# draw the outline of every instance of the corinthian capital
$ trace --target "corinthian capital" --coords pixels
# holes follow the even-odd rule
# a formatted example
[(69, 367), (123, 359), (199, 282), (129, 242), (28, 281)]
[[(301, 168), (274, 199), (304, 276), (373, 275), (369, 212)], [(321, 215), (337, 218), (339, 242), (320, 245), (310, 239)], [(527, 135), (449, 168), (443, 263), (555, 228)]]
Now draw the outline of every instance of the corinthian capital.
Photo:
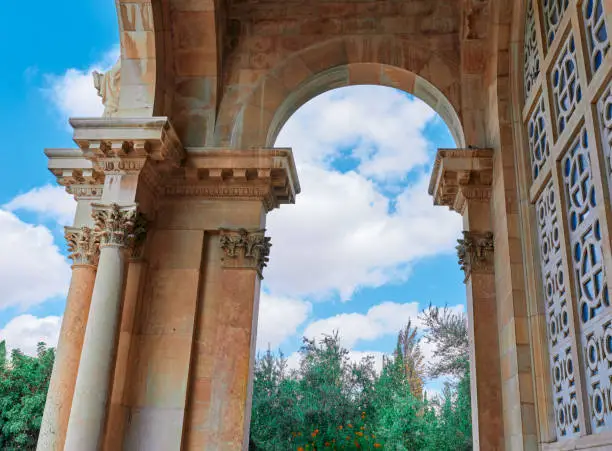
[(137, 225), (137, 207), (133, 205), (131, 206), (121, 206), (114, 203), (109, 205), (96, 204), (92, 204), (93, 209), (92, 214), (95, 225), (94, 234), (99, 239), (100, 247), (112, 246), (123, 247), (129, 247), (133, 245), (136, 240), (137, 233), (143, 233), (143, 230), (138, 230)]
[(99, 251), (99, 243), (92, 229), (88, 227), (77, 228), (71, 227), (65, 227), (65, 238), (67, 242), (69, 253), (69, 257), (73, 262), (73, 266), (96, 266), (98, 261)]
[(493, 268), (494, 242), (494, 238), (492, 232), (477, 232), (463, 231), (463, 239), (459, 239), (457, 249), (459, 264), (465, 275), (465, 280), (467, 280), (473, 272), (492, 272)]
[(269, 256), (271, 245), (270, 238), (265, 236), (265, 229), (252, 230), (242, 229), (220, 229), (221, 234), (220, 239), (220, 244), (224, 254), (222, 261), (224, 267), (237, 268), (252, 268), (257, 270), (259, 276), (263, 278), (262, 274), (263, 270), (269, 260)]

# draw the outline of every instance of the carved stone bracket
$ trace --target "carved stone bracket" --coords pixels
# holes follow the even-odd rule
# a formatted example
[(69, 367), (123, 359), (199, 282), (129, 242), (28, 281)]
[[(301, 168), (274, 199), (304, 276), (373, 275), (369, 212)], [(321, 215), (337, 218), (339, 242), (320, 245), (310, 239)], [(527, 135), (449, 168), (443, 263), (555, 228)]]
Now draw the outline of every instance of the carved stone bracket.
[(115, 203), (108, 205), (96, 204), (92, 204), (93, 209), (92, 214), (95, 226), (94, 233), (100, 244), (101, 248), (108, 246), (131, 248), (139, 240), (143, 238), (139, 236), (146, 232), (144, 227), (137, 227), (138, 221), (137, 207), (133, 205), (129, 206), (122, 206)]
[(458, 240), (457, 252), (460, 267), (465, 273), (465, 281), (467, 281), (472, 273), (479, 272), (489, 273), (493, 272), (494, 240), (492, 232), (477, 232), (463, 231), (463, 239)]
[(484, 201), (490, 200), (491, 194), (493, 157), (493, 151), (489, 149), (439, 149), (436, 158), (430, 181), (429, 192), (434, 198), (434, 204), (447, 206), (463, 215), (467, 200)]
[(220, 245), (223, 252), (222, 263), (223, 267), (228, 268), (251, 268), (256, 269), (260, 277), (263, 278), (263, 268), (267, 266), (269, 259), (271, 244), (271, 238), (265, 236), (265, 229), (252, 230), (242, 229), (230, 229), (222, 228), (220, 231)]
[(67, 242), (69, 254), (68, 256), (73, 262), (73, 266), (97, 266), (99, 254), (99, 242), (98, 238), (92, 229), (88, 227), (77, 228), (73, 227), (65, 227), (65, 238)]

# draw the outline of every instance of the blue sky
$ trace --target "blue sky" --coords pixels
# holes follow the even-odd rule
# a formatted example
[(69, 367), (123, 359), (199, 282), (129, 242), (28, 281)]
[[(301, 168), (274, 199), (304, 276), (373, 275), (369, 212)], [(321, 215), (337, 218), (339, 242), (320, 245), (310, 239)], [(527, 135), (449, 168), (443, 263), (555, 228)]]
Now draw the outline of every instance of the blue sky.
[[(434, 208), (426, 190), (435, 150), (439, 147), (455, 147), (446, 126), (430, 108), (405, 93), (382, 87), (349, 87), (323, 94), (304, 105), (287, 123), (278, 137), (277, 145), (293, 147), (302, 186), (296, 205), (283, 207), (269, 214), (268, 229), (273, 242), (270, 266), (266, 270), (260, 313), (259, 349), (281, 347), (294, 363), (302, 334), (315, 337), (339, 329), (355, 358), (369, 352), (379, 357), (393, 348), (397, 329), (430, 303), (464, 308), (465, 292), (454, 249), (461, 226), (460, 217), (443, 208)], [(0, 116), (4, 149), (1, 154), (4, 171), (0, 184), (0, 312), (0, 339), (6, 339), (9, 345), (32, 352), (39, 339), (54, 343), (60, 326), (69, 274), (62, 228), (70, 222), (73, 204), (46, 169), (45, 147), (74, 147), (66, 118), (102, 114), (89, 72), (110, 67), (117, 58), (118, 40), (115, 4), (107, 0), (65, 1), (58, 3), (42, 2), (28, 12), (28, 33), (23, 33), (22, 6), (15, 2), (7, 4), (8, 11), (0, 17), (0, 51), (6, 64), (0, 75)]]

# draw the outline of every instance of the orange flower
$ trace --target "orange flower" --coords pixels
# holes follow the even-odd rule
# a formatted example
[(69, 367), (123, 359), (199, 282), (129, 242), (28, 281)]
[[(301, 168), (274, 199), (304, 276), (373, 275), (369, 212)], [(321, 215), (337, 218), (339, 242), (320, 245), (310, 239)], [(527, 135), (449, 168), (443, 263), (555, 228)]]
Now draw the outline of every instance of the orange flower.
[(374, 446), (376, 448), (380, 448), (383, 446), (379, 443), (375, 443)]
[(354, 433), (358, 436), (361, 437), (363, 436), (363, 432), (357, 431), (359, 432)]
[(339, 427), (338, 425), (338, 430), (342, 430), (343, 428), (343, 427), (341, 424)]
[(329, 447), (330, 446), (330, 442), (325, 442), (324, 446), (325, 444), (325, 447)]
[(297, 448), (297, 451), (305, 451), (303, 447), (302, 448), (301, 446)]
[(348, 427), (351, 428), (353, 427), (351, 423), (347, 424)]
[(365, 426), (361, 426), (361, 428), (359, 429), (364, 430), (365, 428)]

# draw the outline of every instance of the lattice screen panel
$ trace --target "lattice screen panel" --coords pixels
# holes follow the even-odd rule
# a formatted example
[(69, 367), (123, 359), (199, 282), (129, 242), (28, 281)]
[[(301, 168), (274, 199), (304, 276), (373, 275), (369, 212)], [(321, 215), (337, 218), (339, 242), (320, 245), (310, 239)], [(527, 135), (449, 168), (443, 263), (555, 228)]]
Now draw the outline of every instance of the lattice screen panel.
[(609, 292), (612, 257), (610, 246), (610, 229), (612, 186), (612, 63), (607, 16), (612, 17), (605, 0), (528, 0), (525, 12), (523, 67), (524, 108), (523, 116), (529, 165), (532, 183), (530, 193), (536, 214), (541, 276), (541, 300), (546, 317), (549, 358), (550, 402), (554, 411), (554, 426), (559, 441), (612, 430), (612, 310)]

